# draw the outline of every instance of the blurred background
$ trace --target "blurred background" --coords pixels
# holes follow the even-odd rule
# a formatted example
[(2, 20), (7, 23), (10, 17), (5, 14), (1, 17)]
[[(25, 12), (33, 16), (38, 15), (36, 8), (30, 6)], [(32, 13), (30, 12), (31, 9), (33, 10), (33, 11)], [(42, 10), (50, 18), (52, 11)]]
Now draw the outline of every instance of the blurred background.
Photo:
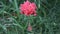
[[(37, 6), (37, 8), (36, 13), (37, 11), (37, 16), (34, 16), (28, 17), (24, 15), (21, 15), (20, 13), (20, 9), (19, 11), (20, 4), (25, 3), (23, 2), (27, 0), (0, 0), (0, 34), (60, 34), (60, 0), (29, 0), (30, 2), (34, 2)], [(28, 31), (27, 28), (28, 24), (29, 26), (28, 21), (30, 21), (30, 23), (32, 27), (32, 31)], [(31, 19), (28, 20), (29, 17)]]

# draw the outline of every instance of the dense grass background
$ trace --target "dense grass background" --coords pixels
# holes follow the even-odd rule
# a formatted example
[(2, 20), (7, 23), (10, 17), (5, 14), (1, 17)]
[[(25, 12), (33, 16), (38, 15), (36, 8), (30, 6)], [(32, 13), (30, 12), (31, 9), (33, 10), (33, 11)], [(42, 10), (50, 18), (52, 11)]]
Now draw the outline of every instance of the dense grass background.
[[(30, 2), (35, 2), (38, 8), (37, 8), (37, 11), (36, 12), (37, 12), (37, 16), (31, 16), (31, 17), (27, 17), (27, 16), (23, 15), (20, 14), (20, 11), (19, 8), (21, 3), (22, 3), (27, 0), (0, 0), (0, 34), (60, 34), (60, 0), (29, 0)], [(28, 21), (30, 22), (33, 28), (33, 30), (31, 32), (27, 31)], [(29, 19), (29, 20), (28, 19)]]

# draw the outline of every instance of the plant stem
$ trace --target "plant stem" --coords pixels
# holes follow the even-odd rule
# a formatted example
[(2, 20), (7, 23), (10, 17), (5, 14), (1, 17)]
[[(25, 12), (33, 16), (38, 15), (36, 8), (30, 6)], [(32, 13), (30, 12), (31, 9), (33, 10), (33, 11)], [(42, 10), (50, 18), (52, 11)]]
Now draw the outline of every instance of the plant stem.
[(19, 10), (18, 7), (17, 0), (14, 0), (16, 10), (17, 14), (17, 16), (20, 22), (20, 20)]

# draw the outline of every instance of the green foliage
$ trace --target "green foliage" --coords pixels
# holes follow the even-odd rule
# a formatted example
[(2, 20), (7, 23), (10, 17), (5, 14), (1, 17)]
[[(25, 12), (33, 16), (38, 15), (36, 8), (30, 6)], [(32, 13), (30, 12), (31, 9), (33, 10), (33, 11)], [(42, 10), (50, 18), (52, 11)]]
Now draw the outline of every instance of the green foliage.
[[(20, 12), (19, 8), (21, 3), (22, 3), (26, 0), (0, 0), (0, 34), (60, 34), (60, 0), (30, 0), (28, 1), (35, 2), (37, 6), (37, 11), (36, 9), (37, 15), (38, 16), (30, 16), (28, 17), (24, 15), (21, 15)], [(30, 24), (31, 23), (33, 30), (30, 32), (27, 31), (28, 22), (28, 20)]]

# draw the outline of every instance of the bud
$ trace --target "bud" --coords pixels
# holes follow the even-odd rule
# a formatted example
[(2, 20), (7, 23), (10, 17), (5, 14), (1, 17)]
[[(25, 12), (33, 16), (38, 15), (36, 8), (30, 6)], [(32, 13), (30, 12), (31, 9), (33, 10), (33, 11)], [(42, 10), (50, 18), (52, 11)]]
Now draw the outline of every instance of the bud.
[(30, 31), (32, 31), (32, 27), (29, 22), (27, 30)]

